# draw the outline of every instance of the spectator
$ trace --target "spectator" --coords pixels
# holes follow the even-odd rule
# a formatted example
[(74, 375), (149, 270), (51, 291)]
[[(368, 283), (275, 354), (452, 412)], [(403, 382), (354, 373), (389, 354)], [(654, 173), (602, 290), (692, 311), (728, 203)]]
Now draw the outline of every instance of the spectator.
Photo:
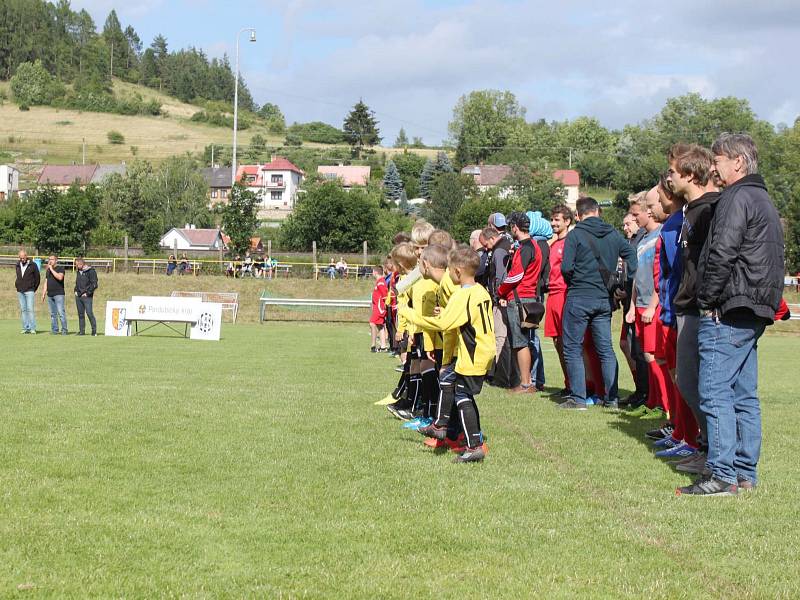
[(506, 277), (508, 266), (511, 260), (511, 243), (508, 238), (493, 227), (488, 227), (482, 231), (480, 236), (486, 257), (486, 269), (485, 286), (492, 299), (496, 353), (495, 366), (492, 373), (492, 384), (499, 387), (508, 388), (517, 388), (520, 384), (520, 380), (512, 350), (508, 338), (508, 324), (507, 307), (501, 304), (498, 289)]
[(469, 246), (478, 253), (480, 260), (479, 267), (475, 277), (477, 282), (487, 287), (487, 262), (488, 254), (481, 240), (481, 236), (482, 230), (477, 229), (471, 232), (469, 240)]
[(337, 271), (336, 267), (336, 263), (333, 257), (332, 256), (330, 260), (328, 266), (327, 273), (330, 279), (335, 279)]
[(335, 267), (338, 274), (341, 278), (346, 278), (348, 274), (348, 266), (344, 258), (340, 256), (340, 260), (336, 263)]
[(175, 255), (169, 255), (168, 262), (166, 270), (166, 275), (171, 276), (177, 267), (177, 263)]
[(563, 347), (572, 396), (559, 406), (566, 409), (586, 410), (586, 389), (583, 344), (587, 329), (591, 330), (593, 341), (601, 362), (605, 394), (603, 405), (610, 408), (617, 408), (617, 371), (618, 367), (611, 340), (611, 319), (613, 302), (609, 288), (611, 274), (615, 272), (620, 257), (626, 262), (628, 276), (636, 272), (637, 264), (635, 251), (613, 227), (599, 219), (600, 208), (596, 200), (588, 197), (577, 200), (577, 214), (579, 222), (573, 231), (568, 234), (565, 243), (562, 264), (562, 274), (567, 285), (567, 295), (563, 318)]
[(226, 266), (226, 272), (225, 270), (226, 277), (234, 277), (235, 279), (236, 274), (236, 270), (233, 262), (229, 261)]
[(179, 275), (184, 275), (189, 269), (189, 263), (186, 253), (182, 253), (179, 265), (178, 270)]
[[(538, 276), (537, 299), (540, 303), (544, 303), (550, 274), (550, 247), (548, 241), (553, 235), (551, 223), (543, 218), (540, 211), (527, 211), (530, 222), (529, 230), (531, 237), (538, 245), (542, 256), (542, 262), (541, 271)], [(531, 354), (531, 379), (537, 391), (544, 391), (545, 381), (545, 375), (544, 358), (542, 353), (540, 340), (535, 329), (529, 329), (529, 347)]]
[(58, 259), (56, 255), (51, 255), (48, 260), (45, 266), (46, 273), (45, 282), (42, 293), (42, 301), (47, 299), (51, 320), (51, 333), (55, 335), (59, 334), (59, 321), (61, 328), (60, 332), (63, 336), (68, 334), (67, 322), (65, 310), (65, 272), (64, 268), (58, 265)]
[(758, 154), (753, 138), (744, 134), (723, 134), (713, 143), (714, 171), (722, 190), (698, 267), (697, 303), (701, 313), (698, 338), (700, 360), (699, 379), (700, 408), (705, 415), (708, 432), (707, 464), (710, 474), (701, 476), (693, 485), (678, 489), (678, 493), (697, 495), (736, 495), (740, 489), (751, 489), (757, 485), (757, 470), (761, 445), (761, 418), (757, 387), (758, 373), (757, 344), (767, 325), (772, 324), (782, 296), (784, 269), (784, 236), (780, 219), (762, 178), (758, 173)]
[(35, 305), (35, 294), (40, 284), (40, 274), (37, 266), (34, 262), (30, 260), (25, 250), (21, 250), (18, 254), (18, 262), (15, 269), (16, 275), (15, 287), (17, 292), (21, 313), (22, 329), (21, 333), (26, 334), (36, 334)]
[(556, 237), (549, 249), (549, 264), (550, 264), (544, 335), (553, 339), (554, 346), (559, 358), (564, 378), (564, 388), (559, 392), (560, 396), (566, 398), (570, 396), (566, 365), (563, 356), (563, 311), (566, 300), (567, 288), (561, 270), (565, 241), (574, 219), (571, 209), (565, 205), (561, 205), (554, 208), (551, 214), (551, 227)]
[(78, 314), (79, 326), (78, 336), (85, 336), (85, 320), (87, 316), (91, 326), (91, 335), (96, 337), (97, 333), (96, 320), (93, 311), (93, 296), (95, 291), (98, 287), (98, 279), (95, 269), (86, 264), (84, 258), (80, 257), (75, 259), (76, 279), (74, 288), (76, 299), (76, 306)]
[(253, 277), (253, 269), (254, 263), (249, 251), (247, 251), (241, 269), (241, 277), (249, 276)]
[(531, 382), (531, 355), (529, 347), (529, 335), (527, 329), (522, 327), (524, 315), (537, 301), (538, 279), (542, 264), (542, 254), (537, 245), (532, 240), (529, 232), (530, 221), (527, 215), (521, 212), (513, 212), (508, 219), (508, 226), (512, 235), (519, 245), (513, 256), (505, 279), (497, 290), (501, 298), (500, 302), (508, 307), (508, 335), (520, 375), (521, 385), (511, 390), (515, 393), (523, 393), (536, 391)]

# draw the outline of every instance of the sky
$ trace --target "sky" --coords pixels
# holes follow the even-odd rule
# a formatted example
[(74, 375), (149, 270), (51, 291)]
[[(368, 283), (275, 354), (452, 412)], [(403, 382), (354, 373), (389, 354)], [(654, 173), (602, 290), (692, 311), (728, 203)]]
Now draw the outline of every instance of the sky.
[(132, 24), (147, 46), (159, 32), (167, 38), (171, 49), (194, 46), (214, 57), (227, 53), (234, 63), (237, 31), (246, 26), (257, 29), (257, 43), (249, 43), (243, 34), (240, 52), (240, 70), (257, 103), (273, 102), (281, 107), (288, 123), (321, 120), (339, 127), (352, 105), (362, 98), (375, 113), (385, 144), (392, 144), (400, 128), (432, 145), (447, 139), (447, 126), (459, 97), (476, 89), (511, 90), (527, 111), (527, 120), (563, 120), (585, 115), (596, 117), (607, 127), (616, 128), (654, 116), (667, 98), (695, 91), (706, 98), (735, 96), (748, 99), (760, 119), (791, 125), (800, 114), (800, 79), (795, 57), (800, 33), (800, 4), (795, 0), (744, 1), (740, 0), (674, 0), (667, 2), (616, 0), (612, 3), (576, 1), (453, 0), (349, 1), (326, 2), (315, 0), (213, 2), (209, 0), (72, 0), (73, 9), (87, 8), (100, 29), (110, 9), (115, 8), (124, 26)]

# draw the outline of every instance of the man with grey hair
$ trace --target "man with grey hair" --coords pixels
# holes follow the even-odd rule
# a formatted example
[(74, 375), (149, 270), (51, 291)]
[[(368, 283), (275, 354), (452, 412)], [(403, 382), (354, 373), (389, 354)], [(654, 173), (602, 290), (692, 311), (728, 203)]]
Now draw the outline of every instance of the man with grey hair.
[(766, 326), (772, 324), (782, 296), (784, 268), (784, 243), (782, 226), (763, 179), (757, 172), (758, 158), (756, 145), (750, 136), (743, 134), (722, 134), (713, 145), (715, 177), (723, 188), (698, 265), (697, 282), (697, 304), (701, 314), (698, 335), (700, 408), (706, 417), (708, 440), (707, 470), (693, 485), (677, 489), (678, 494), (701, 495), (736, 495), (741, 490), (752, 489), (757, 483), (757, 467), (761, 445), (761, 421), (757, 385), (758, 373), (757, 344)]
[(30, 260), (25, 250), (20, 250), (18, 254), (18, 262), (15, 266), (16, 277), (15, 284), (15, 288), (17, 292), (20, 309), (22, 324), (22, 334), (36, 334), (35, 303), (35, 294), (40, 284), (40, 274), (36, 263)]

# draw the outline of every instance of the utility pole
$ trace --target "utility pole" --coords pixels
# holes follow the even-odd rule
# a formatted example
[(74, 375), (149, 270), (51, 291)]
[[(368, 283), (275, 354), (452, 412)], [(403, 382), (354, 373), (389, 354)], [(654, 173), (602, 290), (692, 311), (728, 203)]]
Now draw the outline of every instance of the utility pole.
[(572, 168), (573, 152), (573, 148), (570, 147), (569, 150), (569, 166), (570, 170)]
[(256, 31), (252, 28), (243, 28), (237, 33), (236, 42), (236, 58), (235, 85), (234, 108), (233, 140), (232, 159), (232, 180), (231, 185), (234, 186), (236, 182), (237, 160), (238, 111), (238, 93), (239, 71), (239, 45), (241, 32), (250, 31), (249, 42), (256, 42)]
[(211, 153), (212, 151), (211, 158), (211, 167), (214, 168), (215, 164), (214, 157), (215, 155), (214, 154), (215, 148), (213, 143), (211, 146)]

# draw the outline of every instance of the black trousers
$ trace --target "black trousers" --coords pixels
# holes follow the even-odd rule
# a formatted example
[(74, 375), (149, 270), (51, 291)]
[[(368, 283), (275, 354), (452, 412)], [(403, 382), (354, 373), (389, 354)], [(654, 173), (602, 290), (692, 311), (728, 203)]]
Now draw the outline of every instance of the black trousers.
[(76, 296), (76, 306), (78, 314), (79, 326), (79, 333), (85, 333), (85, 320), (87, 316), (91, 326), (91, 333), (96, 334), (97, 327), (96, 324), (96, 320), (93, 311), (93, 297), (86, 297)]

